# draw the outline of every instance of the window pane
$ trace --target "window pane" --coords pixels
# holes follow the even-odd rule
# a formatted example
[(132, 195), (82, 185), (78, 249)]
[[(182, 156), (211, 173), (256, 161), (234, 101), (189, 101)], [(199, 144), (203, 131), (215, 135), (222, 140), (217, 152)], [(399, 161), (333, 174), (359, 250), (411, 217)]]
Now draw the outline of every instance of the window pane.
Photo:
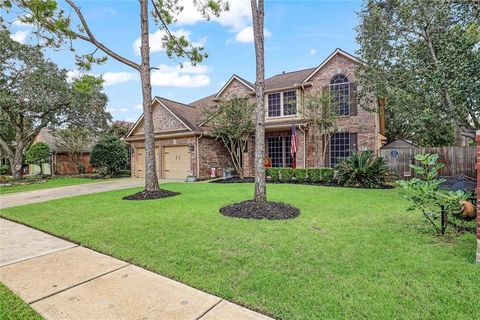
[(296, 91), (288, 91), (283, 93), (284, 113), (284, 115), (295, 115), (296, 113), (296, 104), (297, 106), (296, 97)]
[(286, 136), (288, 137), (284, 137), (285, 148), (283, 149), (285, 150), (284, 155), (284, 166), (287, 167), (291, 167), (292, 165), (291, 145), (291, 136)]
[(330, 93), (332, 100), (334, 110), (336, 114), (341, 116), (350, 115), (349, 93), (350, 88), (348, 78), (342, 75), (336, 75), (331, 79), (330, 84)]
[(268, 100), (267, 98), (268, 104), (268, 116), (271, 117), (276, 117), (281, 115), (281, 106), (280, 93), (274, 93), (268, 95)]
[(333, 166), (337, 165), (341, 159), (347, 158), (351, 155), (350, 148), (350, 134), (345, 132), (340, 133), (336, 133), (331, 136), (330, 141), (330, 165)]
[(271, 160), (272, 166), (273, 167), (282, 167), (283, 165), (282, 150), (282, 146), (283, 140), (282, 142), (282, 137), (268, 137), (268, 155)]

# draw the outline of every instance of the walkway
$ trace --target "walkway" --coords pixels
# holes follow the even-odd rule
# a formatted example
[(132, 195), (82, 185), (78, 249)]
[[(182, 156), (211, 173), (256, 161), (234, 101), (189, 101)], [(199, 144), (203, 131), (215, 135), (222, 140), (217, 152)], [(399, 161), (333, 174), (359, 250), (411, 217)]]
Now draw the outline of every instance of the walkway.
[(67, 186), (29, 191), (8, 194), (0, 196), (0, 209), (27, 204), (40, 202), (80, 195), (110, 191), (135, 187), (139, 187), (144, 185), (144, 179), (134, 178), (125, 178), (123, 179), (116, 179), (109, 181), (82, 184), (78, 185)]

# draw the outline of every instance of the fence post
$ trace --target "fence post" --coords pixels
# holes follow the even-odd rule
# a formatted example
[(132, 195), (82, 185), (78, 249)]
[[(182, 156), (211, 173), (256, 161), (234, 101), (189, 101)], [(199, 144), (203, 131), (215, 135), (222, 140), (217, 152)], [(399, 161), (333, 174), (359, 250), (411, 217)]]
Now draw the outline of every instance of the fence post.
[(479, 129), (476, 133), (476, 158), (477, 180), (477, 186), (476, 190), (477, 204), (477, 221), (476, 230), (477, 246), (476, 259), (477, 263), (480, 263), (480, 131)]

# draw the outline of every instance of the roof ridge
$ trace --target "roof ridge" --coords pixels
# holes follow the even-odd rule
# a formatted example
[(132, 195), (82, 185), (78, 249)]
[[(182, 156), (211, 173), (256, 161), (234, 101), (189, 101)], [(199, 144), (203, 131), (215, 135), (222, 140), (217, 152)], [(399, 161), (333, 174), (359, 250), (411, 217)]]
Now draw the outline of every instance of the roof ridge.
[(316, 67), (309, 67), (311, 68), (306, 68), (298, 70), (286, 72), (278, 73), (280, 74), (276, 74), (273, 76), (268, 78), (272, 78), (276, 76), (280, 76), (282, 75), (289, 74), (293, 73), (300, 72), (312, 69), (316, 69)]
[(181, 102), (166, 98), (158, 96), (155, 96), (155, 98), (157, 98), (161, 100), (165, 100), (171, 102), (172, 102), (183, 105), (187, 107), (189, 107), (195, 109), (196, 109), (196, 107), (191, 105), (187, 104)]

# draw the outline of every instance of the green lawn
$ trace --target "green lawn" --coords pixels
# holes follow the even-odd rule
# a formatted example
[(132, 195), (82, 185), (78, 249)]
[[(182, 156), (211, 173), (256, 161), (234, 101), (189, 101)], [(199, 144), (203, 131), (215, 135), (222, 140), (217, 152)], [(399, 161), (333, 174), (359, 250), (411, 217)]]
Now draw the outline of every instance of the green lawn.
[(2, 284), (0, 282), (0, 319), (5, 320), (39, 320), (44, 319), (40, 316), (24, 302), (17, 296)]
[(28, 184), (22, 184), (5, 187), (0, 187), (0, 194), (7, 194), (17, 192), (29, 191), (59, 187), (72, 185), (76, 185), (88, 183), (101, 182), (106, 180), (100, 179), (83, 178), (75, 177), (56, 177), (52, 178), (45, 182), (40, 182)]
[(226, 218), (218, 213), (218, 208), (231, 202), (252, 198), (253, 184), (200, 184), (169, 184), (164, 186), (171, 190), (182, 192), (181, 196), (151, 201), (125, 201), (120, 198), (139, 189), (124, 190), (65, 199), (1, 210), (0, 214), (75, 241), (81, 244), (134, 263), (198, 288), (281, 319), (365, 318), (374, 319), (475, 319), (480, 315), (480, 306), (476, 298), (480, 293), (480, 269), (474, 262), (476, 241), (473, 234), (455, 235), (437, 238), (418, 213), (406, 212), (407, 203), (399, 195), (397, 190), (368, 190), (292, 185), (268, 185), (269, 200), (288, 202), (300, 208), (302, 212), (298, 218), (290, 221), (263, 221)]

